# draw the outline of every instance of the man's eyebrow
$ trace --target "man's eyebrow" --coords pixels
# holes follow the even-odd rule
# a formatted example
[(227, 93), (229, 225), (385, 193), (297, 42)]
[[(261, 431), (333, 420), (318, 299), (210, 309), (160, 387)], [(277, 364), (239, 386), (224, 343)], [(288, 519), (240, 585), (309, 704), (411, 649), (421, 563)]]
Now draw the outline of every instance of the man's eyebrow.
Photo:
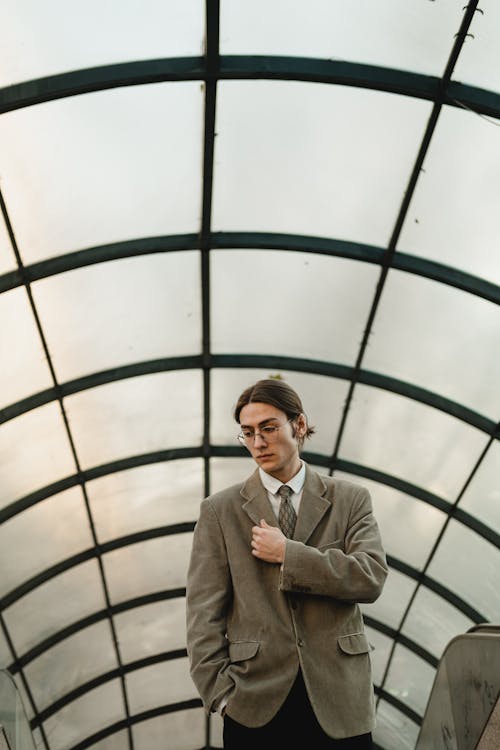
[[(257, 427), (262, 427), (269, 423), (269, 422), (278, 421), (278, 417), (270, 417), (258, 423)], [(250, 425), (240, 424), (240, 427), (243, 428), (253, 429), (253, 425)]]

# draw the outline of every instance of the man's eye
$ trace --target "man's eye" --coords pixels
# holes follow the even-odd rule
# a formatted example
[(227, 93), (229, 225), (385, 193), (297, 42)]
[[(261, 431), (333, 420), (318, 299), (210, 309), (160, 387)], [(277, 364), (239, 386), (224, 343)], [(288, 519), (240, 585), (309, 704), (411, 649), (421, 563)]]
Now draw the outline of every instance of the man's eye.
[(266, 435), (268, 435), (273, 434), (276, 430), (277, 428), (274, 426), (266, 426), (262, 428), (261, 432)]
[(254, 434), (253, 431), (249, 430), (242, 430), (242, 433), (245, 438), (249, 438), (253, 437)]

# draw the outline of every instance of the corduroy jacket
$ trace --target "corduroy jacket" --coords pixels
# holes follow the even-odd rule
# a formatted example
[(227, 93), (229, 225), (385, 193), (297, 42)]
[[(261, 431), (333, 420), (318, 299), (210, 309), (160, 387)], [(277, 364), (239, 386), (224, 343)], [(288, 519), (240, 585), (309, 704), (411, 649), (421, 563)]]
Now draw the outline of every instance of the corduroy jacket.
[(227, 696), (227, 714), (243, 725), (257, 727), (270, 721), (287, 697), (300, 667), (313, 709), (326, 734), (339, 739), (371, 732), (374, 722), (374, 705), (369, 648), (358, 603), (374, 601), (380, 594), (388, 571), (368, 491), (359, 485), (320, 475), (308, 467), (293, 540), (287, 538), (284, 564), (266, 563), (251, 554), (252, 527), (263, 519), (277, 527), (277, 521), (257, 470), (248, 480), (204, 499), (194, 535), (187, 587), (187, 643), (192, 676), (208, 712), (215, 710), (223, 696)]

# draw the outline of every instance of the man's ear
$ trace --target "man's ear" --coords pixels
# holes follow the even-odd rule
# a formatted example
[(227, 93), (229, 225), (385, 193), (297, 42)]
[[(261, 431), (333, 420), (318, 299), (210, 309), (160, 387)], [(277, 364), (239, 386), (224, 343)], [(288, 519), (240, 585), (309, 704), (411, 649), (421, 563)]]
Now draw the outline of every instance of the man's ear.
[(292, 424), (293, 428), (293, 436), (298, 438), (302, 438), (305, 436), (307, 429), (307, 422), (304, 414), (302, 412)]

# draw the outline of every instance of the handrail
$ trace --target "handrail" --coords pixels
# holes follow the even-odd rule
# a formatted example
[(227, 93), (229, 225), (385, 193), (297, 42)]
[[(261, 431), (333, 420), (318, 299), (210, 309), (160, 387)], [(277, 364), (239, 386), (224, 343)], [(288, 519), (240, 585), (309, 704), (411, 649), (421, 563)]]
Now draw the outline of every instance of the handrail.
[(0, 669), (0, 750), (35, 750), (35, 745), (28, 720), (20, 696), (13, 678), (8, 671)]
[(0, 750), (11, 750), (10, 745), (7, 738), (4, 727), (0, 724)]
[(500, 626), (486, 623), (474, 627), (467, 633), (453, 638), (446, 648), (440, 660), (432, 689), (418, 737), (415, 750), (475, 750), (492, 716), (500, 695)]

